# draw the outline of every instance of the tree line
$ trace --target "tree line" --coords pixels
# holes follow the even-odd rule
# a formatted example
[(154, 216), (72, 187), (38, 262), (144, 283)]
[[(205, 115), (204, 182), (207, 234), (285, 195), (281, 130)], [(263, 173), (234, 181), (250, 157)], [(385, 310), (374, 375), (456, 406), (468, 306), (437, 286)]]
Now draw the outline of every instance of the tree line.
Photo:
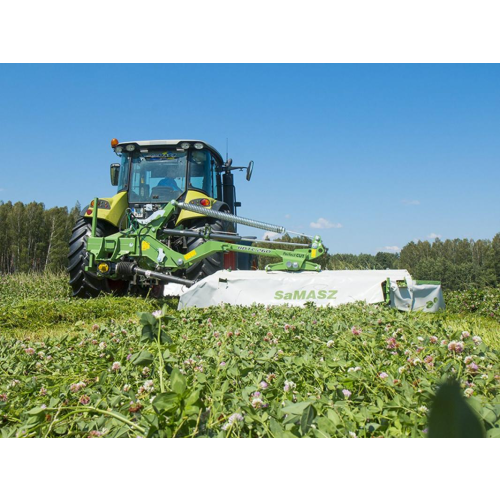
[[(374, 255), (368, 254), (331, 254), (327, 252), (316, 260), (324, 269), (336, 270), (375, 269), (407, 269), (415, 279), (442, 281), (444, 289), (453, 290), (500, 286), (500, 232), (491, 240), (454, 239), (411, 242), (404, 246), (400, 253), (379, 252)], [(43, 203), (32, 202), (27, 204), (0, 201), (0, 273), (59, 271), (65, 269), (67, 265), (68, 245), (72, 230), (81, 211), (78, 203), (71, 209), (64, 207), (57, 207), (46, 209)], [(286, 235), (273, 241), (279, 245), (264, 242), (258, 246), (277, 247), (289, 251), (291, 247), (278, 243), (310, 243), (309, 239), (303, 236), (293, 237)], [(264, 269), (265, 265), (276, 260), (262, 255), (259, 259), (259, 268)]]
[(0, 201), (0, 273), (9, 274), (19, 272), (32, 272), (59, 271), (67, 267), (68, 244), (72, 230), (80, 211), (80, 207), (77, 203), (70, 211), (67, 207), (57, 207), (46, 209), (43, 203), (32, 202), (27, 204), (20, 202), (13, 203)]
[[(328, 251), (316, 261), (326, 270), (360, 270), (407, 269), (415, 280), (432, 280), (441, 281), (444, 289), (451, 290), (462, 290), (470, 288), (496, 287), (500, 286), (500, 232), (491, 240), (483, 239), (475, 241), (471, 239), (448, 239), (443, 241), (437, 238), (432, 242), (428, 241), (409, 242), (399, 253), (378, 252), (374, 255), (368, 254), (330, 254)], [(307, 238), (284, 236), (273, 241), (278, 244), (262, 243), (262, 247), (288, 249), (289, 246), (279, 245), (280, 242), (306, 243), (311, 242)], [(259, 257), (259, 268), (264, 269), (267, 264), (277, 260), (267, 257)]]

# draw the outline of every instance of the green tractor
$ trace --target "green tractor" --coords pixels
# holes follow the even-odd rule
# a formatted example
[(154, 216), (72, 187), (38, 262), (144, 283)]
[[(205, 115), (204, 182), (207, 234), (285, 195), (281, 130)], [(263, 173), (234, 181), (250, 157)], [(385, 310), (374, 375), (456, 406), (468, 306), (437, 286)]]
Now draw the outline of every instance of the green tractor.
[(153, 291), (157, 295), (163, 294), (163, 284), (176, 283), (187, 287), (222, 269), (236, 269), (247, 270), (255, 267), (256, 258), (260, 255), (281, 257), (281, 262), (267, 266), (268, 270), (298, 271), (303, 270), (319, 271), (320, 266), (310, 261), (325, 253), (319, 236), (305, 249), (286, 251), (254, 247), (255, 237), (242, 237), (236, 233), (237, 223), (284, 234), (284, 228), (239, 217), (236, 209), (241, 205), (236, 201), (233, 170), (246, 170), (246, 180), (251, 180), (253, 161), (246, 167), (233, 167), (231, 158), (225, 162), (218, 151), (203, 141), (193, 140), (170, 140), (123, 142), (113, 139), (110, 144), (121, 161), (110, 165), (111, 184), (117, 187), (117, 194), (110, 198), (96, 198), (83, 210), (74, 228), (70, 242), (68, 271), (74, 296), (85, 298), (95, 297), (102, 293), (112, 293), (120, 295)]

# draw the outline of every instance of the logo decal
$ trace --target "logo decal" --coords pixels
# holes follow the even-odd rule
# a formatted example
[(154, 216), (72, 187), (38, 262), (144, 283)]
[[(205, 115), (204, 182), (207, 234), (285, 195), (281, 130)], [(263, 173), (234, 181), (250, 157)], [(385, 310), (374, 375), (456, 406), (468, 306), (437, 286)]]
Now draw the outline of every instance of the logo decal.
[(307, 301), (314, 300), (334, 300), (338, 290), (318, 290), (320, 291), (312, 290), (296, 290), (292, 292), (276, 291), (274, 297), (275, 300), (303, 300)]

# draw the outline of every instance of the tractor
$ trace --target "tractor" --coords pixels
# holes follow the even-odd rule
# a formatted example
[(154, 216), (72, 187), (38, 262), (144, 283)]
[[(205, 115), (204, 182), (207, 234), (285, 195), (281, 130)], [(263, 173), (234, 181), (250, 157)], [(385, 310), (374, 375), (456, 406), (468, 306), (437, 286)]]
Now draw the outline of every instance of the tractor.
[(111, 184), (117, 187), (117, 194), (109, 198), (95, 198), (82, 211), (74, 227), (69, 246), (69, 265), (68, 269), (73, 296), (85, 298), (95, 297), (102, 293), (121, 295), (132, 293), (151, 293), (161, 296), (164, 284), (174, 283), (188, 287), (222, 269), (247, 270), (254, 268), (258, 255), (281, 257), (282, 262), (268, 266), (269, 270), (299, 271), (304, 270), (319, 270), (320, 266), (309, 261), (325, 252), (319, 236), (305, 249), (284, 251), (254, 247), (255, 237), (243, 237), (237, 234), (237, 223), (281, 233), (285, 232), (284, 228), (239, 217), (236, 210), (241, 204), (236, 201), (233, 170), (246, 170), (246, 180), (250, 181), (253, 169), (253, 160), (245, 167), (232, 166), (232, 159), (224, 161), (220, 153), (206, 142), (195, 140), (166, 140), (121, 142), (114, 138), (110, 145), (120, 160), (110, 166)]

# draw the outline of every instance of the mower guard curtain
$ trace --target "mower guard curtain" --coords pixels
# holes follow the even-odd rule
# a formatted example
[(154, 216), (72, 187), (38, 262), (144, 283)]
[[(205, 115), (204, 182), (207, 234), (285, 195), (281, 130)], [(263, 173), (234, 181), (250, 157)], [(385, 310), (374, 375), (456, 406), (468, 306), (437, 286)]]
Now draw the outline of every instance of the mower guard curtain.
[(248, 306), (254, 304), (303, 306), (307, 302), (314, 302), (319, 306), (333, 306), (358, 301), (365, 301), (369, 303), (377, 303), (385, 301), (384, 292), (385, 283), (388, 278), (394, 283), (401, 280), (412, 281), (408, 271), (404, 270), (359, 271), (285, 272), (243, 271), (229, 271), (223, 270), (205, 278), (181, 294), (178, 308), (215, 306), (223, 303)]
[(391, 306), (402, 311), (412, 311), (435, 312), (445, 309), (445, 305), (441, 285), (429, 284), (415, 284), (412, 280), (407, 280), (407, 287), (400, 287), (391, 279), (390, 296)]

